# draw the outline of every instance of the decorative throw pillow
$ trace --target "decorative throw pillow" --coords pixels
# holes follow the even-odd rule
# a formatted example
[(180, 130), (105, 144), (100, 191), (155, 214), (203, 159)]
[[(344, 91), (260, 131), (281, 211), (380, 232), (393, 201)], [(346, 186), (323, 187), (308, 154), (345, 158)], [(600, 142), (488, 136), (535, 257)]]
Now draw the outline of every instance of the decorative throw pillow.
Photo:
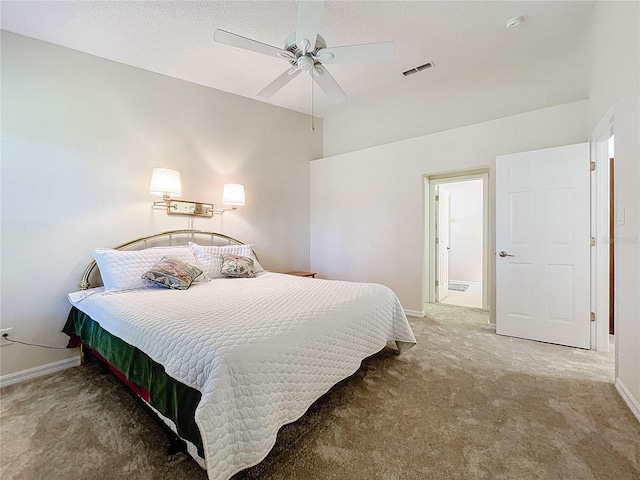
[(223, 255), (228, 254), (239, 256), (247, 257), (253, 260), (253, 270), (257, 273), (265, 271), (259, 263), (253, 251), (253, 244), (243, 245), (207, 246), (205, 246), (190, 242), (189, 245), (197, 261), (198, 266), (204, 271), (204, 275), (209, 279), (221, 278), (225, 276), (222, 272)]
[(228, 277), (255, 277), (254, 264), (253, 260), (251, 258), (229, 254), (224, 254), (223, 257), (222, 274)]
[(219, 278), (223, 278), (225, 276), (221, 273), (223, 260), (221, 253), (215, 249), (218, 247), (201, 246), (194, 243), (190, 243), (189, 246), (196, 259), (198, 266), (202, 269), (207, 280)]
[(176, 256), (188, 263), (195, 265), (196, 259), (191, 249), (186, 246), (157, 247), (133, 251), (98, 248), (93, 251), (93, 256), (97, 263), (103, 283), (106, 292), (116, 292), (153, 287), (153, 283), (142, 278), (140, 276), (150, 269), (164, 257), (168, 255)]
[(142, 278), (171, 289), (185, 290), (189, 288), (195, 279), (203, 273), (198, 267), (194, 266), (175, 256), (166, 256), (151, 269), (143, 274)]

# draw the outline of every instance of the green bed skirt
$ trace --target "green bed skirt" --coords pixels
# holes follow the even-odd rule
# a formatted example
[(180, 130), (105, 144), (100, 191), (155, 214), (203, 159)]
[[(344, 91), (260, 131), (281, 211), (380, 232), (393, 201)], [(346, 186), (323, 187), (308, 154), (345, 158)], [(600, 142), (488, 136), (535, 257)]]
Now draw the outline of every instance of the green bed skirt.
[(101, 328), (99, 324), (87, 315), (73, 306), (62, 331), (70, 336), (78, 336), (86, 344), (102, 356), (131, 382), (149, 391), (149, 403), (164, 416), (172, 420), (176, 426), (179, 435), (194, 444), (197, 448), (199, 455), (204, 458), (202, 442), (199, 430), (195, 421), (195, 411), (201, 399), (201, 393), (168, 376), (165, 372), (164, 367), (150, 358), (139, 349), (130, 345)]

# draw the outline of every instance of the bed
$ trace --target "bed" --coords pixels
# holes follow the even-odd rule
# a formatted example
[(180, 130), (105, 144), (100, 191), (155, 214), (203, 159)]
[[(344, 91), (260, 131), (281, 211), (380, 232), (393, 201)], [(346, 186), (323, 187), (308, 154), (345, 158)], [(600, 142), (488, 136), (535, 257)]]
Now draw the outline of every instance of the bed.
[[(207, 472), (210, 480), (226, 480), (239, 471), (259, 463), (273, 447), (279, 428), (300, 418), (310, 405), (337, 383), (356, 372), (362, 360), (389, 345), (399, 353), (415, 344), (414, 336), (397, 297), (390, 289), (381, 285), (300, 277), (264, 271), (251, 246), (217, 233), (182, 230), (157, 234), (130, 242), (114, 249), (97, 249), (94, 253), (100, 272), (93, 261), (84, 272), (80, 291), (68, 294), (72, 307), (64, 331), (107, 364), (185, 444), (188, 452)], [(187, 289), (163, 288), (139, 275), (168, 257), (176, 256), (203, 272)], [(255, 266), (253, 275), (219, 276), (221, 260), (226, 268), (228, 256)]]

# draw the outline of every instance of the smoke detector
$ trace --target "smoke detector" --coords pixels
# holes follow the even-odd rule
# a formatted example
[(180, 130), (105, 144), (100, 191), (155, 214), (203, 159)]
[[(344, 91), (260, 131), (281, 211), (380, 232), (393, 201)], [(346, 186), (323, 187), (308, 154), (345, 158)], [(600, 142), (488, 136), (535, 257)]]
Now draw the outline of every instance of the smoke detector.
[(508, 20), (507, 20), (505, 24), (507, 29), (509, 29), (514, 28), (520, 25), (523, 20), (523, 17), (519, 16), (518, 17), (514, 17)]

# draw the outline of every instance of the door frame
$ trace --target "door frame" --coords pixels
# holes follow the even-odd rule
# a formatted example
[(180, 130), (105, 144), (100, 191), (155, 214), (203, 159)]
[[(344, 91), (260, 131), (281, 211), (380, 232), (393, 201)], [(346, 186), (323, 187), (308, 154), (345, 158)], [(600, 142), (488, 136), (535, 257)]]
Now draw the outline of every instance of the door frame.
[(483, 261), (482, 284), (482, 310), (489, 310), (489, 270), (490, 266), (489, 249), (489, 167), (479, 169), (442, 173), (444, 174), (423, 175), (424, 192), (425, 234), (423, 272), (423, 303), (436, 303), (436, 290), (435, 286), (436, 276), (435, 266), (436, 262), (435, 227), (436, 215), (435, 186), (440, 184), (461, 182), (471, 180), (482, 180), (483, 184), (483, 247), (482, 251)]
[[(433, 268), (435, 272), (435, 298), (436, 302), (441, 302), (448, 296), (449, 292), (448, 284), (449, 280), (449, 260), (450, 240), (449, 236), (450, 232), (450, 205), (449, 196), (445, 188), (441, 187), (446, 184), (437, 183), (432, 185), (432, 189), (435, 194), (434, 229), (434, 236), (437, 240), (434, 244), (435, 249), (434, 262)], [(446, 256), (447, 264), (444, 269), (441, 261), (443, 256), (443, 245), (446, 241)], [(441, 285), (443, 278), (442, 271), (446, 269), (446, 279), (447, 285)], [(444, 217), (443, 213), (446, 208), (446, 225), (443, 224)], [(444, 297), (442, 295), (445, 290), (447, 293)], [(442, 234), (446, 229), (446, 235)], [(443, 189), (445, 193), (443, 197)]]
[[(591, 349), (599, 351), (609, 351), (609, 293), (610, 289), (609, 270), (610, 240), (609, 235), (610, 219), (610, 189), (608, 139), (614, 132), (615, 110), (613, 104), (598, 123), (592, 132), (589, 139), (590, 145), (591, 161), (595, 163), (595, 170), (591, 180), (592, 193), (591, 236), (596, 239), (591, 258), (591, 311), (595, 313), (596, 322), (591, 322)], [(616, 377), (617, 375), (617, 348), (615, 348), (616, 362)], [(617, 347), (618, 336), (614, 335), (615, 342)], [(614, 311), (614, 325), (617, 324)]]

